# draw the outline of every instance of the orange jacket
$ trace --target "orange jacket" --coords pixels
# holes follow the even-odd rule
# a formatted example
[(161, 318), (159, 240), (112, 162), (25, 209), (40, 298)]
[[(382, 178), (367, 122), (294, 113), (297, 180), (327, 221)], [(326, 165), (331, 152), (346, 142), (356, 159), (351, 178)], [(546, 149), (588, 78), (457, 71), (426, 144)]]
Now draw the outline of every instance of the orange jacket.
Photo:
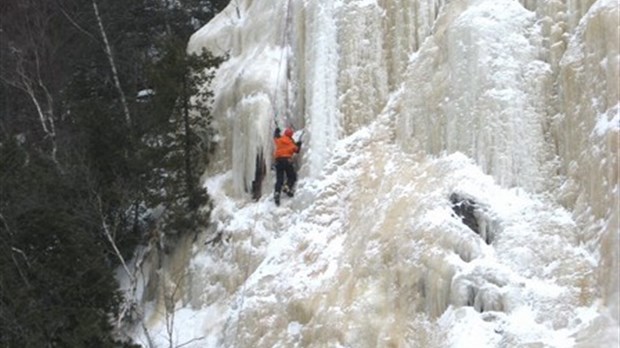
[(294, 143), (293, 139), (287, 136), (282, 136), (274, 139), (275, 147), (274, 156), (276, 159), (281, 158), (289, 158), (293, 156), (293, 154), (298, 152), (299, 150), (298, 146)]

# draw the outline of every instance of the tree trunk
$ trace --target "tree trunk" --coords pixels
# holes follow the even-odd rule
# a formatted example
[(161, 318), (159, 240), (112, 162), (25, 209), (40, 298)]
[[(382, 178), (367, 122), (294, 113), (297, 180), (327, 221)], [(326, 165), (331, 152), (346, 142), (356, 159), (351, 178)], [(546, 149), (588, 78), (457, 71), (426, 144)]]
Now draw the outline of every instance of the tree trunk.
[(117, 71), (116, 66), (110, 45), (101, 18), (96, 0), (92, 0), (92, 3), (97, 20), (100, 31), (104, 42), (106, 55), (107, 55), (111, 68), (115, 85), (119, 93), (125, 116), (127, 126), (131, 129), (132, 122), (128, 106), (124, 92), (121, 86)]

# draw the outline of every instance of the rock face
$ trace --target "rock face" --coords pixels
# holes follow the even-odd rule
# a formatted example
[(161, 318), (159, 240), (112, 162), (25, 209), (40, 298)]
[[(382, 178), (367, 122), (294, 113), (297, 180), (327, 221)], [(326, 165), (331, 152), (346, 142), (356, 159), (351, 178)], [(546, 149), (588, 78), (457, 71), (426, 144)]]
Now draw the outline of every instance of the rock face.
[(452, 204), (452, 209), (462, 222), (464, 224), (477, 234), (484, 240), (486, 244), (491, 244), (493, 239), (494, 231), (491, 231), (491, 226), (495, 224), (487, 220), (488, 219), (482, 207), (472, 199), (463, 197), (456, 193), (452, 193), (450, 196), (450, 200)]

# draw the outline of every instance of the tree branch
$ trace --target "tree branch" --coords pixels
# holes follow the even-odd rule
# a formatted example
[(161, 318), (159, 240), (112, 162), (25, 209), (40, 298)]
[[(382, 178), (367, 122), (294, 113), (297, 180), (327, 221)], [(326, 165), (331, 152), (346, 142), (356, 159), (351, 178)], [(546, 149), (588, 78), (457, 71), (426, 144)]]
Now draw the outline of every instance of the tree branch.
[(95, 41), (98, 42), (97, 38), (92, 34), (83, 28), (76, 22), (73, 19), (65, 10), (59, 3), (58, 6), (59, 8), (62, 13), (73, 26), (86, 35), (91, 38)]
[[(11, 250), (11, 258), (20, 276), (28, 288), (32, 287), (26, 276), (22, 270), (18, 261), (15, 257), (14, 253), (19, 253), (23, 258), (25, 262), (27, 267), (30, 268), (30, 264), (26, 255), (22, 250), (11, 245), (8, 240), (3, 237), (0, 240), (5, 244), (7, 249), (10, 248)], [(10, 229), (3, 215), (0, 212), (0, 219), (2, 220), (5, 229), (8, 235), (12, 236)]]
[(102, 222), (102, 226), (104, 233), (114, 250), (116, 255), (121, 263), (125, 271), (132, 282), (135, 282), (135, 277), (130, 271), (112, 236), (110, 232), (107, 224), (105, 221), (105, 217), (103, 213), (102, 206), (101, 198), (97, 195), (98, 207), (99, 211)]
[(203, 337), (194, 338), (188, 341), (176, 346), (175, 348), (180, 348), (184, 346), (188, 345), (194, 342), (206, 339), (206, 336), (201, 336)]
[(20, 59), (17, 65), (16, 71), (20, 79), (22, 90), (25, 91), (33, 103), (37, 111), (40, 121), (41, 125), (43, 129), (46, 134), (51, 134), (47, 126), (46, 119), (43, 109), (35, 94), (34, 90), (32, 86), (32, 82), (30, 78), (25, 74), (23, 67), (22, 59)]
[[(31, 51), (34, 56), (34, 71), (27, 73), (24, 60), (24, 55), (22, 51), (11, 45), (10, 48), (16, 58), (15, 65), (15, 76), (13, 81), (4, 75), (0, 75), (0, 80), (4, 81), (5, 83), (22, 91), (26, 94), (35, 107), (43, 131), (50, 142), (52, 147), (52, 152), (51, 156), (58, 169), (63, 172), (57, 160), (57, 149), (55, 127), (53, 111), (53, 97), (44, 83), (41, 75), (41, 71), (39, 53), (36, 48)], [(37, 87), (39, 92), (42, 91), (45, 96), (45, 100), (40, 100), (37, 94)]]
[[(137, 277), (129, 269), (110, 232), (103, 213), (101, 198), (97, 195), (98, 210), (102, 221), (102, 226), (106, 237), (112, 246), (115, 252), (130, 280), (131, 294), (134, 295), (137, 287)], [(121, 322), (124, 317), (126, 312), (130, 310), (134, 311), (138, 316), (140, 323), (147, 340), (149, 347), (154, 347), (152, 339), (144, 322), (143, 313), (137, 309), (135, 302), (130, 300), (126, 302), (118, 318), (117, 327), (120, 327)], [(136, 263), (141, 265), (142, 261), (141, 260)]]

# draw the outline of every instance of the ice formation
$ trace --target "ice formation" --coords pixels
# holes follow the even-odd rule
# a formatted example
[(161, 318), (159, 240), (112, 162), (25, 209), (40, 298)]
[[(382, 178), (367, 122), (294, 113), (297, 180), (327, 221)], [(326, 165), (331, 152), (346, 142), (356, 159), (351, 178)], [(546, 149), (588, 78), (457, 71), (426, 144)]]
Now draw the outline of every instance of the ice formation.
[[(150, 261), (139, 293), (148, 317), (146, 326), (156, 344), (195, 347), (613, 347), (619, 346), (619, 216), (618, 155), (620, 125), (619, 66), (619, 3), (615, 0), (414, 0), (236, 0), (191, 38), (188, 48), (229, 55), (213, 82), (219, 146), (204, 182), (215, 202), (210, 231), (183, 243), (157, 265)], [(304, 128), (304, 149), (299, 159), (301, 179), (295, 196), (276, 209), (270, 195), (274, 179), (270, 171), (262, 181), (262, 197), (255, 203), (250, 194), (257, 165), (270, 165), (271, 135), (275, 125)], [(470, 199), (468, 224), (453, 205)], [(132, 335), (143, 343), (147, 338), (139, 327)]]

